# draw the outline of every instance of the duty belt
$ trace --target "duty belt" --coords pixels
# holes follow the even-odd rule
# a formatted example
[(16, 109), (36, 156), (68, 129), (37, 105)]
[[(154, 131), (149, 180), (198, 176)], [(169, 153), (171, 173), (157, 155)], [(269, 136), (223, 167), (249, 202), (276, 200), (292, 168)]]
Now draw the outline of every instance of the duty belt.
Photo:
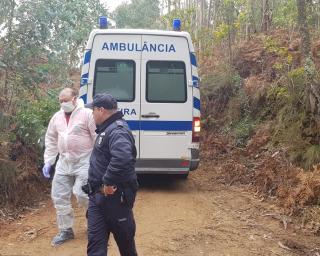
[(106, 196), (115, 194), (116, 192), (120, 192), (120, 193), (124, 190), (128, 188), (132, 189), (133, 191), (137, 191), (138, 187), (138, 185), (137, 181), (130, 181), (128, 182), (122, 182), (118, 184), (109, 185), (101, 184), (93, 184), (88, 183), (89, 189), (91, 193), (88, 194), (91, 194), (100, 193)]

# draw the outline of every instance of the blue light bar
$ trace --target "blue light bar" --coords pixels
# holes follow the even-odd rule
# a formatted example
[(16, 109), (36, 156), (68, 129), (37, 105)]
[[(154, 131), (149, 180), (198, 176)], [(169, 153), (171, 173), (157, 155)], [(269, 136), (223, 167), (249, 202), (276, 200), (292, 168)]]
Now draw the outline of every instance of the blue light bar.
[(181, 31), (181, 20), (179, 19), (174, 19), (173, 22), (173, 30), (176, 31)]
[(107, 17), (105, 16), (100, 16), (99, 19), (99, 23), (100, 29), (106, 29), (108, 24), (107, 23)]

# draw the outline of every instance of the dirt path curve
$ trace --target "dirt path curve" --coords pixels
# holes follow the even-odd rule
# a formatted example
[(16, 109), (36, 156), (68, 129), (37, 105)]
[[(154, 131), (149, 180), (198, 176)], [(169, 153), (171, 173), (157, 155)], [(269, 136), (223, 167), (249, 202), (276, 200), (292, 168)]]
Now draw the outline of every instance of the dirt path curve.
[[(142, 185), (137, 198), (135, 209), (137, 228), (136, 242), (139, 255), (153, 256), (172, 255), (183, 255), (192, 256), (201, 255), (224, 256), (277, 255), (285, 256), (290, 255), (320, 255), (320, 241), (318, 237), (308, 235), (294, 229), (289, 220), (284, 221), (276, 207), (269, 203), (263, 202), (242, 188), (226, 186), (215, 182), (213, 169), (202, 167), (186, 180), (163, 179), (158, 177), (147, 178), (142, 179)], [(0, 256), (37, 256), (44, 255), (73, 256), (86, 255), (86, 228), (84, 214), (79, 209), (75, 210), (76, 220), (75, 229), (76, 239), (56, 248), (50, 247), (50, 240), (56, 234), (55, 213), (50, 200), (40, 204), (39, 208), (33, 210), (20, 219), (8, 224), (0, 226)], [(115, 243), (112, 238), (109, 249), (109, 255), (119, 255)], [(284, 223), (289, 225), (286, 230), (284, 227)]]

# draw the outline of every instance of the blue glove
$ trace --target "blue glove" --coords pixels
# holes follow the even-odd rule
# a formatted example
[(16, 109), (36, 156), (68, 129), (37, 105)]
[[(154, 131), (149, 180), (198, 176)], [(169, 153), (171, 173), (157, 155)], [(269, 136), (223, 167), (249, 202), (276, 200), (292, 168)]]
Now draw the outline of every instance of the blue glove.
[(49, 178), (50, 178), (50, 174), (51, 164), (47, 163), (46, 163), (43, 168), (42, 170), (43, 174), (44, 177)]

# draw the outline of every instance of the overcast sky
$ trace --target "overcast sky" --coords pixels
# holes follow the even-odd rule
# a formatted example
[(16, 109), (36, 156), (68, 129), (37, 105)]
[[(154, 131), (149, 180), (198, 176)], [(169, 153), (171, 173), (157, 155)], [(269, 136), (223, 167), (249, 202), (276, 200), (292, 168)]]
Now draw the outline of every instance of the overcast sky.
[(128, 0), (101, 0), (102, 3), (108, 8), (110, 12), (114, 11), (115, 8), (121, 4), (125, 2), (131, 2)]

